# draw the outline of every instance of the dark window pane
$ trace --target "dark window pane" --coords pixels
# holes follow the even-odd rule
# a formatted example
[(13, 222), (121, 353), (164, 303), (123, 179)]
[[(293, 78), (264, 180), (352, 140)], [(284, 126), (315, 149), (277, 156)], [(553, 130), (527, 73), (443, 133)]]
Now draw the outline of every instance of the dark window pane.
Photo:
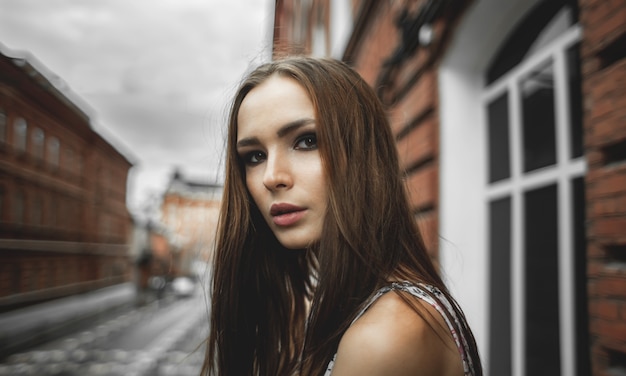
[(539, 168), (548, 166), (556, 163), (556, 147), (554, 97), (553, 65), (550, 63), (531, 72), (520, 84), (522, 99), (522, 111), (524, 167), (524, 172), (528, 172)]
[(31, 135), (32, 139), (32, 144), (33, 152), (34, 156), (39, 159), (43, 159), (45, 135), (42, 129), (35, 127)]
[(511, 366), (511, 298), (510, 291), (511, 285), (510, 281), (511, 275), (511, 197), (507, 197), (490, 202), (489, 211), (490, 269), (490, 304), (489, 365), (490, 373), (494, 375), (512, 375)]
[(524, 198), (525, 214), (525, 282), (526, 290), (525, 294), (526, 350), (526, 375), (560, 375), (559, 309), (558, 276), (558, 248), (557, 199), (557, 188), (555, 184), (550, 186), (526, 192)]
[(14, 131), (13, 143), (15, 148), (19, 151), (26, 151), (26, 144), (27, 130), (28, 126), (26, 121), (22, 118), (17, 118), (14, 122), (14, 128), (13, 133)]
[(579, 45), (574, 45), (567, 50), (567, 57), (569, 89), (570, 123), (570, 130), (571, 138), (570, 142), (571, 154), (571, 158), (576, 158), (582, 156), (583, 152), (583, 142), (582, 119), (583, 115), (582, 108), (581, 76), (579, 54)]
[(508, 94), (505, 93), (488, 104), (488, 139), (489, 153), (488, 157), (489, 161), (489, 181), (490, 183), (510, 177), (510, 158), (509, 137)]
[(575, 282), (575, 325), (576, 347), (576, 364), (577, 376), (587, 376), (591, 375), (590, 359), (590, 352), (588, 324), (587, 278), (586, 248), (587, 244), (585, 225), (585, 192), (584, 179), (580, 177), (572, 180), (573, 222), (573, 227), (575, 266), (574, 274)]

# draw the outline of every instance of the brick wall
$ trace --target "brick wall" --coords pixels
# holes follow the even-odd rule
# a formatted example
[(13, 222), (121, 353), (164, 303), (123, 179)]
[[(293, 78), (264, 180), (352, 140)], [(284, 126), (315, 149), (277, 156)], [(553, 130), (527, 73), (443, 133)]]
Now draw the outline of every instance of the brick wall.
[(458, 11), (464, 7), (459, 7), (447, 18), (440, 18), (433, 23), (435, 38), (429, 46), (421, 46), (411, 53), (406, 53), (398, 23), (398, 16), (405, 8), (412, 17), (428, 2), (423, 0), (401, 2), (380, 2), (372, 12), (369, 26), (359, 36), (359, 44), (353, 50), (346, 53), (353, 66), (378, 93), (388, 108), (392, 131), (396, 137), (401, 167), (406, 173), (407, 190), (411, 207), (422, 232), (426, 245), (435, 261), (438, 259), (438, 246), (439, 136), (437, 77), (437, 62), (446, 43), (450, 25), (457, 19)]
[(589, 165), (586, 179), (587, 209), (589, 300), (590, 328), (593, 375), (608, 375), (621, 367), (626, 367), (626, 0), (580, 0), (580, 19), (584, 29), (581, 53), (583, 82), (585, 147)]
[(41, 86), (46, 79), (27, 63), (15, 64), (12, 57), (0, 55), (0, 310), (90, 290), (130, 279), (127, 246), (131, 219), (126, 206), (126, 179), (131, 163), (117, 150), (91, 129), (89, 117), (50, 86)]
[(111, 254), (99, 254), (87, 251), (82, 254), (70, 254), (29, 251), (13, 251), (19, 254), (19, 258), (6, 251), (0, 252), (0, 312), (10, 310), (31, 304), (68, 295), (80, 293), (130, 280), (130, 267), (127, 256), (123, 253)]
[(203, 195), (168, 192), (164, 194), (161, 210), (162, 223), (180, 239), (185, 239), (179, 244), (181, 261), (180, 269), (184, 272), (188, 272), (193, 259), (199, 258), (205, 260), (211, 260), (220, 206), (220, 197), (209, 197), (210, 187), (208, 187)]
[(371, 21), (364, 30), (363, 38), (359, 38), (358, 54), (349, 59), (351, 64), (373, 88), (376, 83), (376, 79), (384, 61), (391, 53), (397, 42), (398, 35), (393, 20), (400, 6), (400, 2), (385, 2), (376, 2), (369, 10), (369, 17), (371, 17)]

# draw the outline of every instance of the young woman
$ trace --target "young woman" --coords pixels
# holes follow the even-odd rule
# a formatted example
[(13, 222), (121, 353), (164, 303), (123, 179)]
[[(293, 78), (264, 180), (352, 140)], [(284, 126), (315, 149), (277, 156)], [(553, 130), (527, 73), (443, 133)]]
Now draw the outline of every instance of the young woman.
[(394, 140), (384, 110), (371, 88), (348, 65), (332, 60), (296, 57), (265, 64), (248, 75), (238, 90), (230, 112), (224, 192), (214, 264), (211, 319), (203, 375), (263, 375), (482, 375), (476, 344), (462, 312), (448, 292), (430, 260), (408, 206)]

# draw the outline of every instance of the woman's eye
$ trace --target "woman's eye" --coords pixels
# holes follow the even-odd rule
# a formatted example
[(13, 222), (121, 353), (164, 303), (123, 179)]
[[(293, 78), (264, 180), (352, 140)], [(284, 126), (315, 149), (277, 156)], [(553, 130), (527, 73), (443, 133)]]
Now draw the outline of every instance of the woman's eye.
[(309, 134), (300, 137), (296, 141), (295, 149), (316, 149), (317, 147), (317, 138), (315, 134)]
[(265, 160), (265, 154), (262, 152), (258, 151), (254, 151), (248, 153), (244, 155), (244, 162), (249, 165), (252, 165), (260, 163), (264, 160)]

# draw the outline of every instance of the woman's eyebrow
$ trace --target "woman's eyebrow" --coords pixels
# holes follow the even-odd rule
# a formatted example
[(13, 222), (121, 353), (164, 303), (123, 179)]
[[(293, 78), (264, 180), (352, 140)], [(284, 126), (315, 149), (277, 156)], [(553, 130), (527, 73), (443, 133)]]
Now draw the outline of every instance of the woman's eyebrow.
[(247, 138), (243, 138), (237, 142), (236, 146), (237, 148), (241, 148), (249, 146), (255, 146), (260, 144), (260, 141), (255, 137), (249, 137)]
[(279, 138), (283, 137), (289, 133), (294, 131), (304, 126), (315, 122), (316, 121), (312, 118), (303, 118), (288, 123), (282, 126), (276, 133)]
[[(283, 138), (288, 134), (295, 131), (300, 128), (315, 122), (315, 119), (311, 118), (302, 118), (290, 122), (284, 125), (278, 129), (276, 133), (279, 138)], [(247, 137), (239, 140), (236, 145), (238, 149), (239, 148), (250, 146), (255, 146), (260, 144), (259, 138), (255, 137)]]

